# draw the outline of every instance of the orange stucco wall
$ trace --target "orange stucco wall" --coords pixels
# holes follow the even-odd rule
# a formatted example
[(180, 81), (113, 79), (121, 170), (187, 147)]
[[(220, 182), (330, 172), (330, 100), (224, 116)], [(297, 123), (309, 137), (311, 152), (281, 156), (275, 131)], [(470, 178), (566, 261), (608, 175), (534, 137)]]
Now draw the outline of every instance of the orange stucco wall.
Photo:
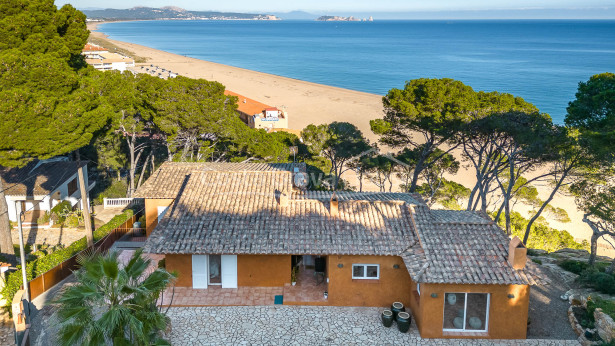
[(287, 283), (290, 283), (291, 273), (291, 255), (237, 255), (237, 264), (238, 286), (280, 287)]
[[(327, 265), (329, 281), (328, 287), (329, 299), (329, 305), (346, 306), (379, 306), (384, 307), (389, 306), (395, 301), (400, 301), (408, 306), (411, 296), (410, 286), (411, 280), (402, 259), (396, 256), (328, 256)], [(352, 264), (380, 264), (380, 278), (376, 280), (371, 280), (352, 279)], [(337, 265), (342, 264), (342, 269)], [(398, 269), (393, 267), (398, 264)]]
[(158, 210), (157, 209), (158, 206), (169, 206), (173, 201), (173, 199), (145, 199), (145, 205), (146, 227), (146, 233), (148, 237), (157, 225)]
[(176, 283), (176, 287), (192, 287), (192, 255), (176, 255), (166, 254), (165, 259), (166, 270), (170, 272), (176, 272), (178, 275)]
[[(526, 339), (530, 287), (526, 285), (466, 285), (444, 284), (421, 284), (420, 288), (421, 294), (419, 303), (414, 305), (413, 314), (422, 338), (477, 338), (502, 339)], [(488, 331), (483, 333), (443, 332), (443, 315), (445, 300), (445, 293), (490, 293)], [(508, 298), (509, 294), (513, 294), (515, 298)], [(437, 297), (432, 297), (433, 293)]]

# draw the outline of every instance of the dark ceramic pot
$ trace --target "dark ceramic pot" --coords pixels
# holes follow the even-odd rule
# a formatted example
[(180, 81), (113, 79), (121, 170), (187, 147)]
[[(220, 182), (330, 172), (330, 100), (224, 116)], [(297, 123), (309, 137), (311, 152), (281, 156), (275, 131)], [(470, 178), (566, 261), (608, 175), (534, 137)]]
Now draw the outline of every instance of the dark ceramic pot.
[(391, 310), (393, 314), (394, 319), (397, 320), (397, 316), (399, 312), (404, 312), (405, 310), (403, 303), (399, 302), (394, 302), (392, 305)]
[(382, 312), (381, 317), (382, 323), (384, 326), (385, 327), (390, 328), (394, 320), (394, 317), (392, 311), (388, 309), (386, 309)]
[(409, 313), (405, 312), (399, 312), (397, 316), (397, 324), (399, 331), (403, 333), (407, 333), (409, 331), (411, 323), (411, 318)]

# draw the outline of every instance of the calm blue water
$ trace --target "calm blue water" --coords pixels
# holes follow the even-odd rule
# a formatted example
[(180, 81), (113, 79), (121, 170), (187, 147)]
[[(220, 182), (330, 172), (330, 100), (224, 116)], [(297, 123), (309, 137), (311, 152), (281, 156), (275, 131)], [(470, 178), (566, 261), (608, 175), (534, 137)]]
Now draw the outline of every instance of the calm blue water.
[(563, 122), (566, 106), (574, 97), (578, 83), (597, 73), (615, 72), (615, 21), (400, 21), (344, 22), (289, 21), (269, 22), (246, 21), (143, 21), (104, 24), (98, 28), (114, 39), (130, 42), (200, 59), (323, 84), (384, 95), (391, 88), (401, 88), (407, 80), (424, 77), (447, 77), (460, 80), (478, 90), (507, 92), (522, 97), (553, 117), (556, 122)]

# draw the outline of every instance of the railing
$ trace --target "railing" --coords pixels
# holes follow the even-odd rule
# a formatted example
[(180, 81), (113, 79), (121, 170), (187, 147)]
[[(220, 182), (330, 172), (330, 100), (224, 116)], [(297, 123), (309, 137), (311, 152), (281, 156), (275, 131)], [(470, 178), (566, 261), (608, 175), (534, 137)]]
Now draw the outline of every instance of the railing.
[[(90, 246), (72, 257), (46, 272), (40, 275), (29, 282), (30, 292), (30, 299), (34, 299), (41, 294), (50, 289), (57, 284), (70, 275), (71, 275), (74, 270), (78, 269), (77, 257), (82, 253), (93, 250)], [(115, 241), (116, 241), (129, 233), (134, 222), (138, 219), (138, 215), (135, 215), (119, 227), (111, 232), (94, 244), (94, 250), (101, 252), (104, 252), (111, 248)]]
[(113, 208), (126, 207), (134, 205), (142, 204), (143, 203), (143, 199), (139, 198), (103, 198), (104, 208), (105, 209)]

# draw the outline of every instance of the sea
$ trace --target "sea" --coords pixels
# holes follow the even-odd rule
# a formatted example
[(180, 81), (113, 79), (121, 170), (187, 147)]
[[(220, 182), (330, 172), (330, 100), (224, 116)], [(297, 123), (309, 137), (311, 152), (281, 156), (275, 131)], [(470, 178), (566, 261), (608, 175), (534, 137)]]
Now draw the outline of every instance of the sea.
[(477, 90), (507, 92), (523, 98), (551, 116), (556, 123), (564, 123), (568, 103), (574, 99), (579, 82), (586, 81), (593, 75), (605, 72), (615, 72), (615, 20), (476, 20), (339, 22), (299, 21), (205, 21), (144, 21), (108, 23), (99, 26), (99, 30), (109, 35), (111, 39), (129, 42), (195, 58), (316, 83), (383, 95), (393, 88), (403, 88), (406, 81), (419, 78), (453, 78), (461, 81)]

